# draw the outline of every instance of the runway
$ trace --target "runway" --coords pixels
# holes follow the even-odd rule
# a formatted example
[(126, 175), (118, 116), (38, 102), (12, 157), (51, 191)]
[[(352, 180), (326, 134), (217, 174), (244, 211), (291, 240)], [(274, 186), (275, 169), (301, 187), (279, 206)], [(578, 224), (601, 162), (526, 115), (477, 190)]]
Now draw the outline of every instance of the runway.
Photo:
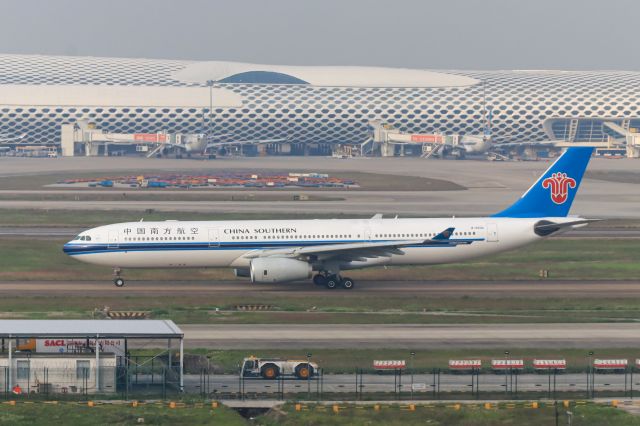
[(301, 282), (274, 284), (252, 284), (244, 280), (212, 281), (128, 281), (126, 287), (116, 288), (107, 275), (102, 281), (0, 281), (0, 293), (3, 297), (33, 295), (62, 297), (66, 296), (143, 297), (164, 297), (181, 296), (211, 298), (222, 295), (229, 296), (240, 296), (250, 293), (254, 296), (264, 295), (331, 296), (356, 299), (364, 293), (383, 296), (461, 297), (508, 298), (640, 298), (640, 281), (604, 281), (600, 280), (586, 281), (540, 280), (506, 281), (430, 281), (426, 280), (400, 281), (357, 280), (357, 287), (351, 291), (338, 289), (332, 290), (315, 286), (308, 282)]
[(189, 324), (179, 325), (185, 334), (185, 344), (193, 348), (204, 347), (222, 349), (245, 349), (296, 348), (300, 349), (335, 348), (400, 348), (429, 349), (494, 348), (502, 350), (506, 348), (539, 348), (544, 347), (567, 348), (624, 348), (637, 346), (640, 334), (640, 324), (628, 323), (572, 323), (568, 324), (453, 324), (444, 325), (402, 324), (333, 324), (329, 325), (311, 324), (231, 324), (219, 325)]

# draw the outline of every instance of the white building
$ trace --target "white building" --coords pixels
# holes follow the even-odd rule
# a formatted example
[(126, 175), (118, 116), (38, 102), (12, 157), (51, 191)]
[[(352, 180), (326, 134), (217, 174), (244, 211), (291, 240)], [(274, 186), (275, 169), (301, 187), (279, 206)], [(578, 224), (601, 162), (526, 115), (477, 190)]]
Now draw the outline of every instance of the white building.
[[(363, 142), (369, 134), (368, 123), (373, 120), (383, 120), (406, 132), (476, 134), (482, 131), (483, 105), (492, 109), (494, 137), (498, 141), (532, 141), (550, 139), (597, 142), (605, 141), (610, 130), (602, 126), (603, 119), (612, 120), (627, 130), (640, 127), (640, 72), (621, 71), (437, 71), (360, 67), (304, 67), (245, 64), (241, 63), (26, 55), (0, 55), (0, 135), (27, 135), (25, 142), (60, 142), (59, 125), (85, 119), (110, 132), (134, 133), (139, 132), (202, 133), (209, 129), (223, 141), (274, 138), (287, 138), (294, 144)], [(215, 82), (211, 92), (207, 82)]]
[[(116, 377), (117, 371), (116, 354), (103, 353), (98, 360), (91, 353), (85, 354), (36, 354), (14, 353), (10, 361), (8, 357), (0, 358), (0, 382), (5, 383), (12, 382), (12, 388), (18, 385), (23, 394), (30, 393), (90, 394), (107, 394), (116, 392)], [(12, 374), (11, 380), (7, 375)], [(96, 374), (100, 375), (97, 381)]]

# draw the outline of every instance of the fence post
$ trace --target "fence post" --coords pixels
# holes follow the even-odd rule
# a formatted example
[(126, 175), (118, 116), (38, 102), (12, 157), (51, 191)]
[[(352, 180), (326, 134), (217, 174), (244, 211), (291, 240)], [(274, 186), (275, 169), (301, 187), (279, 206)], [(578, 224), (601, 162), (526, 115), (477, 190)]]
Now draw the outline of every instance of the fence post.
[(162, 398), (165, 399), (166, 399), (166, 391), (167, 377), (166, 368), (163, 368), (162, 371), (162, 378), (163, 376), (162, 385)]
[(436, 378), (436, 370), (434, 367), (432, 370), (432, 399), (434, 399), (434, 401), (437, 397)]

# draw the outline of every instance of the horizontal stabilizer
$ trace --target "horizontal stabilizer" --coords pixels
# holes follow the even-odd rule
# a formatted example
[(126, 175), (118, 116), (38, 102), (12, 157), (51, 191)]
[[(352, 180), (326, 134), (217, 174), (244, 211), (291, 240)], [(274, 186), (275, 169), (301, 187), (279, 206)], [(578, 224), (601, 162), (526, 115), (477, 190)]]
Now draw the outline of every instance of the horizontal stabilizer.
[(550, 221), (544, 220), (537, 222), (534, 226), (534, 232), (538, 235), (542, 236), (546, 236), (556, 232), (564, 228), (572, 227), (574, 226), (583, 225), (594, 222), (600, 221), (602, 219), (577, 219), (577, 220), (565, 222), (557, 223)]

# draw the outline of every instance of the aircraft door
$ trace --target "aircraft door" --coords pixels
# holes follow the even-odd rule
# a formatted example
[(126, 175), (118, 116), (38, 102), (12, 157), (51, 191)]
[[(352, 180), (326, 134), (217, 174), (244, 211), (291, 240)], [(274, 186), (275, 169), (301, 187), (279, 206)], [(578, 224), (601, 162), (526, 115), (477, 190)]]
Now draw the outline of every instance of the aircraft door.
[(220, 245), (219, 237), (219, 233), (217, 228), (211, 228), (213, 229), (208, 229), (208, 243), (209, 247), (219, 247)]
[(372, 239), (372, 235), (370, 227), (367, 225), (364, 230), (364, 234), (363, 236), (366, 241), (371, 241)]
[(108, 248), (118, 248), (119, 246), (119, 240), (118, 231), (109, 231), (108, 234)]
[(498, 228), (496, 223), (491, 223), (487, 224), (487, 242), (498, 242)]

